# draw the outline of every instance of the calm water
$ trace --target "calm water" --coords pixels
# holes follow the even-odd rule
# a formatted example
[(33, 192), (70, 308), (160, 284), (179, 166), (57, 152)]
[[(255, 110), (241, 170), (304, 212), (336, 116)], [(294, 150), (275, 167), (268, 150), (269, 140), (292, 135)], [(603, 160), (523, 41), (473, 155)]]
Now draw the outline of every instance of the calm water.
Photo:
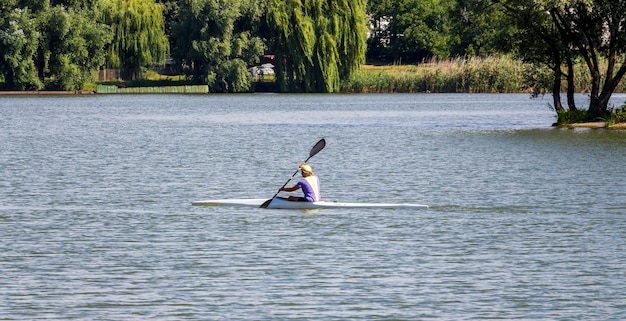
[[(626, 320), (626, 154), (626, 131), (553, 129), (554, 115), (546, 100), (530, 100), (527, 95), (270, 95), (30, 97), (0, 97), (0, 319), (23, 320), (51, 319), (68, 320), (475, 320), (480, 319), (531, 320)], [(192, 201), (211, 198), (265, 198), (274, 194), (307, 155), (312, 145), (324, 136), (328, 146), (309, 162), (323, 181), (323, 199), (364, 202), (417, 202), (431, 205), (429, 210), (330, 209), (313, 212), (189, 206)], [(626, 100), (625, 95), (613, 97), (615, 106)]]

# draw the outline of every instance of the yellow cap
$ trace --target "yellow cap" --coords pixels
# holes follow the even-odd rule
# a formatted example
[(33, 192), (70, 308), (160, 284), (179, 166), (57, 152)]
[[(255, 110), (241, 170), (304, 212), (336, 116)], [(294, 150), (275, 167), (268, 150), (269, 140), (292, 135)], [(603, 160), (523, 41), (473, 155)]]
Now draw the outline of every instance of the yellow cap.
[(311, 167), (308, 165), (301, 165), (300, 168), (302, 171), (311, 173), (313, 172)]

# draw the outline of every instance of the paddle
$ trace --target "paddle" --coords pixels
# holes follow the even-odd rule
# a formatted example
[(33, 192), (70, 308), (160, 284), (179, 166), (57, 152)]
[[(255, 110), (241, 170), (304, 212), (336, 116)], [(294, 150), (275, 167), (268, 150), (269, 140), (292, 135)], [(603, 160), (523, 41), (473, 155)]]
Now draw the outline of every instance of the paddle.
[[(305, 163), (319, 152), (325, 147), (325, 139), (322, 138), (322, 139), (317, 142), (310, 151), (309, 156), (304, 162)], [(263, 203), (260, 207), (261, 208), (267, 208), (268, 206), (275, 197), (280, 193), (280, 189), (284, 188), (293, 178), (297, 173), (298, 173), (299, 169), (294, 172), (294, 173), (285, 183), (274, 196)]]

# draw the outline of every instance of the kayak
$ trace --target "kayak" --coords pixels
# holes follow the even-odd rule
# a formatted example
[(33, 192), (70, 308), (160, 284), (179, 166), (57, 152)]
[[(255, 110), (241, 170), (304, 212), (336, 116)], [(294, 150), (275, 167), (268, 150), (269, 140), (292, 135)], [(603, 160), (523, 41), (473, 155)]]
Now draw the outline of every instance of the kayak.
[[(283, 198), (275, 197), (266, 208), (277, 209), (313, 209), (336, 208), (372, 208), (395, 209), (427, 209), (428, 205), (409, 203), (351, 203), (328, 201), (306, 202), (289, 201)], [(228, 206), (251, 207), (260, 207), (268, 199), (218, 199), (214, 200), (207, 200), (192, 202), (192, 206)]]

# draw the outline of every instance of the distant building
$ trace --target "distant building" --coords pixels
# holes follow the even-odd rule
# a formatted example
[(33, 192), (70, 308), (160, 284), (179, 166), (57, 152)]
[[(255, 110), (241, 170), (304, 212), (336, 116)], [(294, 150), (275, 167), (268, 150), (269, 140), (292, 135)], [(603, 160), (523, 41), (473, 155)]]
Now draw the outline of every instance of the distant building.
[(275, 71), (274, 70), (274, 65), (270, 63), (265, 63), (263, 64), (258, 66), (254, 66), (248, 69), (253, 77), (262, 77), (266, 75), (274, 75)]

